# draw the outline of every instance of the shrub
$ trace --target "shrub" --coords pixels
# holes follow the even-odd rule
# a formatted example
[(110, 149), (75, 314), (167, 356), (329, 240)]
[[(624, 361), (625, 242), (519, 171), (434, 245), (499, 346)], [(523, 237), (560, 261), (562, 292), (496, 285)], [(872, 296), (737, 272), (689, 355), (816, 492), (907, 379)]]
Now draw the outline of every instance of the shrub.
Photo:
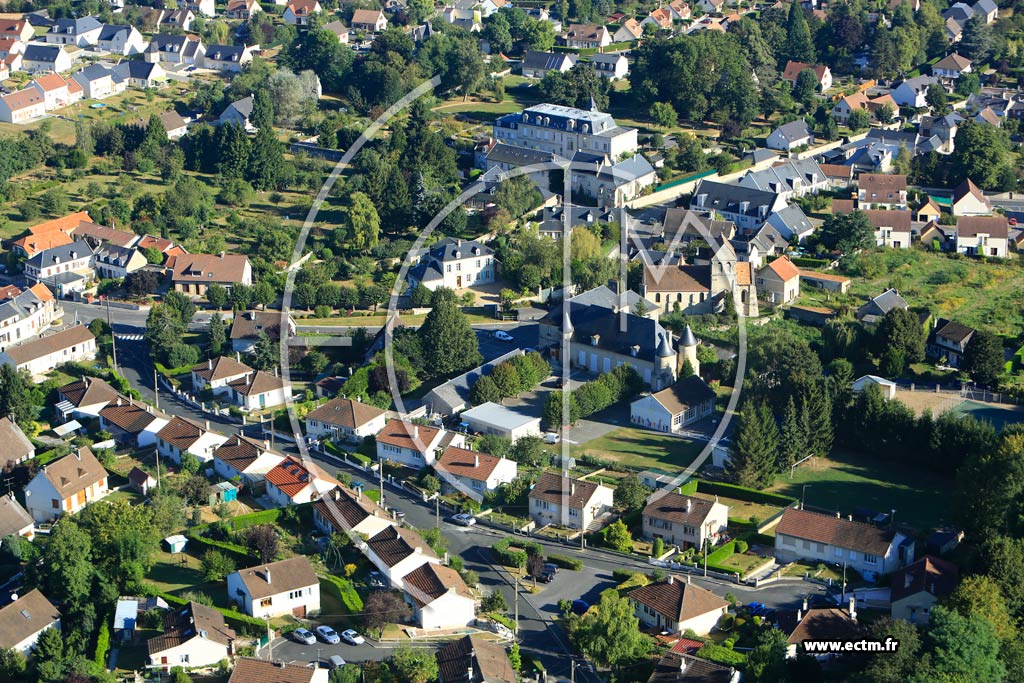
[(735, 553), (740, 554), (746, 553), (749, 547), (748, 542), (741, 540), (737, 540), (735, 543)]
[(653, 557), (658, 558), (664, 554), (665, 550), (664, 545), (664, 541), (659, 537), (653, 541), (652, 546), (652, 551), (651, 553)]
[(785, 507), (795, 502), (795, 498), (761, 491), (736, 485), (719, 482), (711, 482), (699, 481), (697, 491), (701, 493), (714, 494), (754, 503)]
[(585, 565), (581, 560), (559, 555), (548, 555), (547, 562), (554, 564), (561, 568), (573, 571), (581, 571)]

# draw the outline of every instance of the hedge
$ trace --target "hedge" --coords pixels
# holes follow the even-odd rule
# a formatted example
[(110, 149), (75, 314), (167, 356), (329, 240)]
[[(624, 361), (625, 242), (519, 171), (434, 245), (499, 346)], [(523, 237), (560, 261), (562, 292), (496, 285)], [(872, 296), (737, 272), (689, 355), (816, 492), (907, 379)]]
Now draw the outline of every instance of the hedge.
[[(262, 620), (241, 613), (236, 610), (217, 607), (213, 607), (224, 616), (226, 621), (230, 626), (238, 628), (252, 634), (264, 633), (266, 630), (266, 623)], [(157, 592), (156, 596), (162, 598), (170, 604), (179, 606), (183, 606), (187, 604), (188, 600), (175, 595), (163, 592)]]
[(743, 654), (723, 646), (712, 643), (707, 643), (696, 652), (696, 657), (727, 666), (738, 667), (742, 667), (746, 662), (746, 656)]
[(621, 569), (614, 569), (612, 573), (613, 579), (617, 585), (631, 579), (638, 574), (643, 574), (643, 572), (637, 570)]
[(701, 493), (722, 495), (727, 497), (754, 503), (787, 507), (797, 499), (777, 494), (768, 493), (754, 489), (726, 483), (700, 481), (697, 486), (697, 491)]
[(262, 524), (273, 524), (277, 522), (281, 515), (282, 509), (278, 508), (273, 508), (231, 518), (228, 522), (231, 528), (236, 531), (248, 528)]
[(108, 622), (105, 618), (101, 623), (97, 637), (97, 641), (94, 656), (94, 662), (98, 665), (106, 669), (107, 659), (107, 655), (110, 648), (110, 634)]
[(808, 257), (791, 257), (791, 262), (795, 265), (803, 267), (820, 267), (824, 268), (829, 265), (829, 261), (825, 259), (821, 259)]
[(581, 560), (559, 555), (547, 555), (547, 561), (561, 568), (573, 571), (581, 571), (585, 565)]
[(514, 621), (510, 618), (504, 615), (496, 613), (491, 613), (487, 616), (495, 622), (501, 624), (514, 631), (515, 629), (515, 625)]
[(735, 554), (735, 541), (729, 541), (718, 548), (708, 555), (707, 559), (709, 566), (713, 563), (718, 563), (726, 559)]
[(319, 577), (327, 591), (339, 599), (346, 609), (353, 614), (357, 614), (363, 610), (363, 601), (351, 582), (343, 578), (332, 575), (324, 575)]
[(243, 560), (248, 564), (254, 563), (254, 559), (248, 549), (233, 543), (213, 540), (205, 537), (196, 532), (197, 528), (189, 531), (187, 535), (190, 541), (206, 547), (209, 549), (217, 549)]
[[(500, 562), (506, 566), (521, 567), (525, 567), (528, 555), (543, 555), (543, 548), (537, 543), (510, 537), (506, 537), (492, 545), (492, 549)], [(514, 542), (517, 547), (524, 549), (512, 551), (508, 549)]]

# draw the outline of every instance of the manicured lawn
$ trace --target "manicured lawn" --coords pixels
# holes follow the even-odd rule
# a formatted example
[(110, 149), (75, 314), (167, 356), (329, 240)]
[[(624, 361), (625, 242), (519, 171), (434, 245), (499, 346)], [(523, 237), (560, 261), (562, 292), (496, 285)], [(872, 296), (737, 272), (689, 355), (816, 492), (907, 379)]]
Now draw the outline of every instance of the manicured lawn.
[(122, 490), (113, 492), (104, 499), (106, 502), (113, 503), (120, 501), (125, 501), (131, 505), (141, 504), (145, 497), (134, 491), (130, 491)]
[(628, 427), (618, 429), (606, 435), (582, 444), (572, 445), (571, 454), (577, 457), (585, 453), (601, 459), (645, 469), (656, 468), (667, 471), (679, 471), (688, 466), (700, 452), (702, 444), (666, 434)]
[(848, 514), (856, 507), (868, 508), (881, 512), (896, 510), (896, 520), (908, 523), (922, 529), (933, 528), (952, 521), (949, 493), (953, 482), (921, 468), (836, 449), (828, 459), (818, 458), (797, 468), (793, 480), (783, 474), (768, 491), (800, 498), (803, 484), (808, 484), (805, 498), (807, 505)]
[(723, 566), (734, 569), (744, 574), (746, 574), (753, 569), (762, 565), (766, 562), (765, 558), (750, 554), (740, 554), (736, 553), (720, 562)]
[[(745, 521), (749, 521), (751, 517), (756, 517), (759, 522), (764, 520), (779, 512), (782, 508), (770, 505), (754, 503), (725, 497), (721, 496), (717, 496), (717, 500), (721, 503), (729, 507), (729, 518)], [(715, 494), (695, 493), (694, 497), (703, 498), (709, 500), (716, 500)]]

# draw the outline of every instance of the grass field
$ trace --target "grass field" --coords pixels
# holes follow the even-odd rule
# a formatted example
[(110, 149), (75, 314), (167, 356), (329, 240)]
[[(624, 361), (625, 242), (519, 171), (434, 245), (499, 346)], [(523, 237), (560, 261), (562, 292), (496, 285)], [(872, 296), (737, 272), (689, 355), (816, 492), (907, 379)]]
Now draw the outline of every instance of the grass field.
[(856, 507), (868, 508), (881, 512), (896, 510), (896, 520), (908, 523), (922, 529), (933, 528), (952, 521), (949, 493), (952, 485), (951, 480), (926, 471), (921, 468), (836, 449), (828, 459), (818, 458), (797, 468), (793, 480), (784, 474), (768, 491), (800, 498), (803, 486), (807, 484), (805, 501), (808, 505), (849, 514)]
[(689, 465), (700, 452), (703, 444), (661, 433), (627, 427), (618, 429), (606, 435), (579, 445), (572, 446), (572, 455), (577, 457), (585, 453), (595, 457), (633, 467), (644, 468), (656, 468), (666, 471), (679, 471)]
[(853, 309), (889, 287), (896, 287), (912, 307), (926, 307), (938, 316), (953, 319), (960, 323), (1002, 335), (1019, 336), (1024, 330), (1024, 310), (1019, 305), (1019, 293), (1024, 287), (1024, 265), (1015, 257), (1001, 262), (958, 258), (914, 248), (910, 249), (887, 249), (858, 256), (854, 272), (849, 273), (852, 280), (850, 295), (837, 296), (812, 288), (802, 288), (799, 303), (840, 309), (846, 307)]
[(729, 507), (729, 517), (733, 519), (737, 519), (745, 521), (749, 521), (751, 517), (756, 517), (760, 522), (781, 511), (781, 507), (744, 501), (711, 494), (701, 493), (693, 493), (694, 497), (710, 500), (717, 500), (721, 503)]

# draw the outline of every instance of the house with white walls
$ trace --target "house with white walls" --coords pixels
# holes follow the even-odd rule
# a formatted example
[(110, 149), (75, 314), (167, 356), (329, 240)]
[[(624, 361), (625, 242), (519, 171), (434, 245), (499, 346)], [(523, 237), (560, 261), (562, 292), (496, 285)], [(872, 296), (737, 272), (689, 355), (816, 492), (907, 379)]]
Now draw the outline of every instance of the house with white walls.
[(109, 494), (107, 471), (88, 447), (82, 447), (72, 453), (42, 467), (24, 489), (26, 503), (25, 507), (37, 523), (50, 523), (63, 514), (72, 515), (80, 511), (86, 504), (102, 499)]
[(285, 615), (300, 618), (318, 615), (321, 609), (320, 583), (307, 558), (301, 554), (294, 557), (237, 571), (227, 576), (227, 592), (230, 600), (238, 605), (243, 613), (256, 618), (273, 618)]
[(217, 447), (226, 441), (226, 437), (218, 433), (210, 431), (208, 421), (205, 427), (175, 415), (157, 434), (157, 447), (161, 457), (167, 458), (176, 465), (180, 465), (182, 456), (186, 452), (192, 454), (202, 462), (208, 462), (213, 459), (213, 454)]
[(465, 442), (465, 435), (449, 432), (442, 428), (422, 426), (396, 419), (388, 421), (376, 438), (377, 457), (381, 461), (391, 461), (411, 468), (420, 469), (433, 464), (440, 449), (449, 446), (463, 446)]
[(0, 609), (0, 649), (13, 650), (27, 656), (29, 655), (43, 632), (51, 628), (61, 630), (61, 615), (57, 608), (36, 588), (22, 595), (15, 594), (12, 601)]
[(390, 525), (366, 541), (364, 552), (366, 556), (388, 580), (392, 588), (403, 589), (405, 576), (425, 563), (440, 563), (439, 558), (422, 537), (415, 530)]

